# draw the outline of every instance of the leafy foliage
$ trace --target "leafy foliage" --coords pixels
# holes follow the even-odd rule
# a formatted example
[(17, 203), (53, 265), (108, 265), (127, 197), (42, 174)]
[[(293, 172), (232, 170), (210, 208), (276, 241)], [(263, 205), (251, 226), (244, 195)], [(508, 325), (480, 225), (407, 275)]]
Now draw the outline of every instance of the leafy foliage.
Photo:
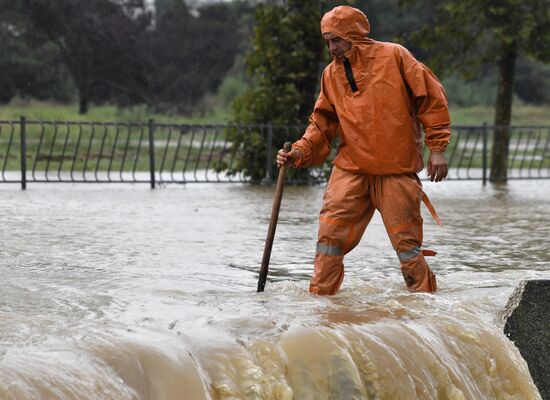
[(550, 49), (547, 44), (550, 39), (550, 13), (545, 0), (503, 0), (499, 1), (489, 0), (418, 0), (399, 0), (399, 4), (411, 12), (427, 16), (416, 29), (403, 33), (402, 39), (411, 41), (429, 52), (430, 65), (439, 72), (461, 71), (464, 77), (472, 78), (480, 64), (493, 64), (502, 58), (505, 50), (512, 47), (540, 61), (550, 62)]
[(19, 14), (14, 7), (14, 2), (10, 0), (0, 0), (0, 8), (2, 12), (0, 16), (0, 62), (0, 102), (9, 102), (15, 95), (22, 98), (51, 99), (63, 101), (69, 99), (71, 95), (71, 84), (57, 54), (55, 46), (43, 35), (33, 29), (26, 18)]
[(550, 65), (535, 61), (528, 57), (524, 56), (518, 59), (514, 89), (515, 94), (524, 102), (539, 105), (550, 103)]
[(535, 59), (545, 62), (550, 62), (550, 11), (547, 0), (414, 0), (400, 0), (400, 4), (413, 8), (421, 8), (430, 19), (424, 21), (421, 28), (410, 35), (411, 39), (429, 51), (431, 61), (439, 70), (460, 71), (467, 77), (472, 75), (480, 65), (489, 63), (495, 65), (498, 71), (497, 90), (495, 105), (495, 125), (501, 127), (496, 129), (492, 153), (491, 180), (507, 180), (507, 165), (510, 134), (507, 128), (511, 122), (512, 99), (517, 58), (519, 54), (524, 53)]
[(143, 3), (131, 0), (116, 3), (108, 0), (91, 0), (84, 2), (76, 0), (23, 0), (22, 4), (34, 26), (47, 35), (50, 40), (57, 45), (63, 60), (79, 92), (80, 113), (86, 113), (89, 100), (100, 100), (113, 97), (119, 101), (127, 104), (143, 102), (149, 97), (148, 65), (145, 48), (141, 44), (146, 40), (144, 35), (149, 24), (149, 14), (145, 12)]
[[(496, 93), (488, 94), (498, 82), (500, 51), (507, 42), (518, 57), (513, 92), (523, 101), (534, 104), (548, 102), (549, 68), (541, 63), (549, 61), (547, 0), (506, 1), (366, 0), (332, 1), (248, 0), (214, 3), (195, 2), (180, 0), (155, 0), (156, 14), (141, 0), (0, 0), (0, 69), (0, 102), (8, 102), (14, 97), (71, 101), (78, 95), (82, 112), (86, 111), (88, 104), (153, 105), (156, 111), (175, 111), (188, 114), (204, 110), (214, 104), (225, 105), (246, 87), (251, 88), (233, 105), (233, 122), (260, 123), (305, 124), (315, 97), (319, 70), (324, 64), (318, 21), (323, 11), (339, 4), (347, 3), (363, 10), (371, 22), (371, 37), (378, 40), (401, 41), (441, 77), (448, 76), (450, 100), (464, 106), (495, 101)], [(301, 134), (301, 127), (291, 134), (275, 132), (279, 146), (283, 135), (293, 139)], [(242, 60), (247, 49), (247, 66), (250, 77), (243, 78), (244, 70)], [(219, 86), (225, 77), (226, 83), (218, 93)], [(256, 22), (251, 16), (257, 6)], [(195, 9), (185, 4), (203, 5)], [(458, 82), (459, 77), (468, 79), (463, 83)]]
[(214, 91), (218, 88), (228, 70), (233, 66), (241, 38), (242, 32), (239, 28), (240, 16), (249, 12), (247, 3), (237, 2), (231, 5), (220, 3), (206, 5), (193, 12), (182, 1), (163, 1), (158, 4), (159, 13), (152, 36), (152, 46), (151, 51), (155, 66), (154, 85), (157, 103), (157, 108), (175, 108), (181, 111), (189, 111), (197, 108), (197, 105), (205, 95)]
[[(319, 70), (323, 52), (323, 44), (319, 29), (321, 9), (317, 0), (289, 0), (282, 6), (262, 4), (257, 7), (255, 16), (256, 20), (252, 48), (246, 58), (247, 71), (254, 78), (255, 86), (246, 92), (234, 102), (232, 122), (244, 124), (262, 124), (295, 125), (299, 126), (292, 132), (274, 130), (271, 154), (266, 155), (268, 145), (264, 131), (257, 130), (254, 135), (244, 135), (234, 132), (235, 148), (241, 149), (240, 160), (236, 171), (241, 171), (252, 178), (255, 183), (265, 178), (270, 168), (265, 164), (274, 159), (276, 151), (283, 146), (284, 142), (295, 140), (299, 137), (315, 102), (315, 95), (319, 79)], [(272, 169), (272, 175), (268, 179), (273, 179), (276, 171)]]

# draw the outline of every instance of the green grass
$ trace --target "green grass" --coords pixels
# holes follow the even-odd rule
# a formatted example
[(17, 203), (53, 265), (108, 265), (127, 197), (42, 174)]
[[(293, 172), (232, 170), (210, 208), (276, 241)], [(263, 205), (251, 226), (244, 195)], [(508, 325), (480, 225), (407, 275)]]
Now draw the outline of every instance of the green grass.
[[(452, 125), (482, 125), (485, 121), (489, 125), (494, 125), (494, 108), (486, 106), (464, 107), (462, 108), (450, 106), (451, 117)], [(536, 106), (518, 105), (513, 108), (512, 113), (512, 125), (550, 125), (550, 105)]]
[[(78, 114), (77, 105), (73, 104), (66, 105), (44, 102), (30, 101), (32, 102), (15, 102), (8, 105), (0, 106), (0, 120), (17, 120), (24, 115), (28, 120), (61, 121), (92, 121), (127, 122), (146, 121), (151, 118), (160, 123), (197, 124), (221, 124), (228, 122), (229, 110), (217, 109), (203, 116), (191, 116), (158, 114), (151, 112), (142, 106), (128, 109), (119, 109), (114, 106), (90, 106), (89, 114), (83, 115)], [(492, 126), (494, 119), (494, 109), (488, 106), (460, 107), (450, 106), (452, 125), (480, 125), (486, 122)], [(550, 105), (537, 106), (515, 105), (512, 114), (512, 125), (550, 125)]]
[(47, 102), (30, 101), (32, 102), (16, 102), (6, 105), (0, 105), (0, 120), (18, 120), (23, 115), (27, 120), (48, 121), (86, 121), (109, 122), (144, 122), (151, 118), (160, 123), (191, 124), (221, 124), (226, 122), (228, 117), (227, 111), (217, 109), (205, 115), (189, 116), (160, 114), (150, 111), (144, 106), (133, 107), (128, 109), (120, 109), (115, 106), (107, 105), (96, 106), (91, 105), (87, 114), (83, 115), (78, 113), (78, 106), (75, 104), (58, 104)]

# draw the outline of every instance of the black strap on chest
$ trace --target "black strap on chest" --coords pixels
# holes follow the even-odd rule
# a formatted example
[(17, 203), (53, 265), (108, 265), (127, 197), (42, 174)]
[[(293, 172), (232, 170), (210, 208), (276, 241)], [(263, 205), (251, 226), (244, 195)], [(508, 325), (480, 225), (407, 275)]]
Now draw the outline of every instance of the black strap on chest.
[(358, 91), (358, 88), (354, 78), (350, 62), (347, 58), (344, 58), (343, 62), (346, 75), (348, 82), (349, 83), (351, 88), (354, 93)]

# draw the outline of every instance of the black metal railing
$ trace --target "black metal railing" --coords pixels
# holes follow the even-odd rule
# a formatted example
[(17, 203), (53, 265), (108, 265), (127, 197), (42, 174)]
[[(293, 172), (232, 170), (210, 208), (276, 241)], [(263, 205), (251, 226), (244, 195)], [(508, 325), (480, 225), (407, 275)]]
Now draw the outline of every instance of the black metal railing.
[[(22, 117), (17, 121), (0, 121), (0, 158), (1, 170), (0, 183), (19, 183), (24, 190), (28, 182), (147, 183), (153, 188), (158, 184), (208, 182), (248, 182), (250, 178), (238, 163), (244, 147), (247, 143), (262, 142), (267, 156), (262, 171), (268, 184), (273, 176), (274, 158), (273, 138), (290, 137), (304, 129), (300, 126), (252, 125), (209, 125), (161, 124), (153, 121), (124, 123), (115, 122), (29, 121)], [(449, 180), (480, 180), (485, 183), (489, 175), (491, 149), (495, 126), (454, 126), (452, 139), (446, 153), (449, 161)], [(508, 160), (508, 179), (550, 179), (550, 126), (510, 126), (510, 140)], [(329, 164), (312, 170), (308, 180), (312, 182), (321, 182), (328, 176)], [(293, 180), (292, 171), (289, 178)]]
[(452, 128), (453, 134), (446, 152), (449, 162), (449, 179), (461, 180), (480, 179), (485, 185), (490, 173), (490, 164), (495, 130), (509, 130), (510, 141), (508, 149), (507, 174), (507, 179), (550, 179), (550, 126), (520, 126), (498, 127), (485, 125), (479, 126), (456, 126)]

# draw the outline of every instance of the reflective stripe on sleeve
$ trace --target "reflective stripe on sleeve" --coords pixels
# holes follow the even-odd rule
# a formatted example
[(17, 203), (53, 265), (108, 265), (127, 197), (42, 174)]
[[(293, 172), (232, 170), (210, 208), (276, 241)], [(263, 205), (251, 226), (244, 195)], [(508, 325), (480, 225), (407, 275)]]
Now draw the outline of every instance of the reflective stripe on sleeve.
[(397, 254), (400, 261), (406, 261), (416, 257), (420, 255), (421, 254), (421, 250), (419, 247), (415, 247), (405, 252), (398, 252)]
[(317, 253), (321, 253), (322, 254), (338, 256), (342, 255), (342, 250), (340, 246), (334, 245), (330, 245), (319, 243), (317, 243), (316, 250)]

